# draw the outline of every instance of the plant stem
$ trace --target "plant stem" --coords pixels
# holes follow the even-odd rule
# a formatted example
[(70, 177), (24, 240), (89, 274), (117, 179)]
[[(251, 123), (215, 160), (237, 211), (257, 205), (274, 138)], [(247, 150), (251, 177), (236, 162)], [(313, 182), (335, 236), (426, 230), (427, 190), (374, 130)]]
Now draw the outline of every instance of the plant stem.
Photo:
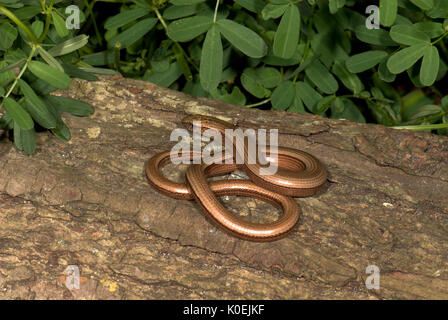
[(272, 100), (269, 97), (268, 99), (258, 102), (254, 104), (244, 106), (250, 108), (259, 106), (269, 102), (270, 101)]
[[(180, 50), (187, 61), (199, 72), (199, 68), (198, 67), (187, 54), (180, 44), (177, 41), (170, 38), (173, 42), (176, 47)], [(167, 35), (169, 38), (167, 30), (168, 27), (165, 21), (157, 8), (153, 8), (154, 12), (155, 12), (157, 17), (161, 23), (164, 28)]]
[(436, 40), (431, 43), (431, 45), (434, 45), (438, 43), (439, 42), (448, 35), (448, 32), (446, 32)]
[(38, 43), (43, 42), (47, 35), (50, 28), (52, 15), (52, 11), (54, 3), (54, 0), (50, 0), (50, 4), (46, 9), (45, 7), (45, 3), (44, 1), (43, 8), (44, 9), (46, 16), (46, 18), (44, 31), (38, 40), (40, 42)]
[(216, 3), (216, 4), (214, 12), (213, 23), (216, 23), (217, 14), (220, 0), (217, 0)]
[(36, 46), (32, 46), (31, 51), (27, 59), (20, 72), (15, 79), (8, 91), (5, 95), (3, 100), (1, 104), (0, 105), (0, 110), (2, 109), (4, 100), (9, 97), (9, 96), (12, 92), (16, 86), (18, 82), (19, 81), (26, 70), (29, 64), (32, 59), (37, 48)]
[(24, 31), (28, 36), (30, 38), (34, 45), (38, 45), (39, 44), (38, 40), (32, 31), (24, 24), (23, 24), (21, 20), (16, 17), (13, 13), (4, 7), (2, 6), (0, 6), (0, 13), (2, 13), (5, 15)]

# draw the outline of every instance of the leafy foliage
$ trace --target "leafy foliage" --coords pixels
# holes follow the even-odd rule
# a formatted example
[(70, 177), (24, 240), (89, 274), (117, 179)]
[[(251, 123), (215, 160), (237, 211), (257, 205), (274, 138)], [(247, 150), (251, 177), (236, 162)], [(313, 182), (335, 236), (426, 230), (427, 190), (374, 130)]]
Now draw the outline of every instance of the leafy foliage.
[[(118, 13), (106, 18), (104, 24), (107, 31), (104, 38), (110, 49), (102, 52), (100, 60), (97, 52), (82, 56), (81, 61), (95, 65), (112, 67), (126, 75), (148, 81), (196, 95), (211, 97), (235, 104), (303, 113), (312, 113), (335, 118), (344, 118), (361, 122), (375, 122), (389, 126), (416, 129), (438, 128), (441, 134), (447, 133), (448, 106), (441, 102), (446, 90), (442, 85), (447, 69), (445, 60), (448, 52), (444, 41), (448, 31), (448, 5), (442, 1), (416, 0), (380, 0), (380, 29), (367, 29), (365, 9), (370, 3), (362, 1), (340, 0), (237, 0), (233, 1), (197, 0), (146, 1), (134, 0), (121, 5)], [(146, 23), (147, 29), (140, 33), (136, 32), (140, 22), (157, 18), (157, 23)], [(422, 100), (409, 99), (415, 91), (421, 93)], [(122, 43), (116, 43), (119, 38), (127, 39)]]
[[(16, 147), (28, 154), (32, 154), (36, 146), (36, 129), (41, 127), (50, 130), (60, 139), (66, 141), (70, 140), (70, 131), (61, 119), (59, 111), (64, 111), (83, 116), (90, 115), (94, 110), (89, 104), (83, 104), (81, 108), (79, 102), (71, 99), (64, 98), (62, 108), (54, 107), (51, 101), (59, 97), (52, 97), (48, 94), (57, 89), (67, 89), (71, 82), (71, 76), (93, 80), (98, 78), (75, 65), (80, 56), (76, 51), (88, 43), (88, 35), (79, 35), (75, 36), (75, 32), (67, 29), (65, 11), (54, 6), (62, 1), (34, 1), (0, 0), (0, 56), (0, 92), (1, 100), (0, 109), (5, 108), (0, 120), (0, 128), (13, 131), (14, 142)], [(83, 111), (72, 112), (73, 108)]]

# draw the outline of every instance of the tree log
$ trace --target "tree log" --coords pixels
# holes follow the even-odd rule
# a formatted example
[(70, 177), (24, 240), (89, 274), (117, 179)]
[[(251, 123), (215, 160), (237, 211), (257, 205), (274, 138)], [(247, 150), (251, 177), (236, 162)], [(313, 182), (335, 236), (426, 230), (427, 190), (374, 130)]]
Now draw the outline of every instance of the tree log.
[[(38, 132), (36, 153), (29, 157), (17, 151), (4, 133), (0, 145), (0, 299), (7, 299), (228, 299), (448, 299), (448, 137), (390, 129), (383, 126), (276, 111), (263, 111), (231, 105), (215, 100), (193, 97), (148, 83), (115, 76), (102, 78), (96, 82), (74, 80), (69, 90), (54, 93), (92, 103), (95, 109), (94, 116), (82, 118), (64, 114), (63, 118), (71, 130), (72, 140), (66, 144), (48, 132)], [(279, 145), (303, 150), (314, 155), (323, 162), (329, 173), (327, 186), (315, 196), (295, 199), (301, 208), (300, 224), (286, 238), (273, 242), (259, 243), (240, 240), (218, 229), (207, 220), (195, 202), (169, 198), (158, 193), (149, 185), (144, 172), (145, 163), (153, 155), (174, 145), (169, 138), (172, 130), (181, 126), (181, 119), (188, 114), (206, 114), (235, 123), (242, 128), (279, 128)], [(222, 197), (222, 202), (234, 212), (252, 221), (273, 221), (280, 211), (261, 201), (240, 197)], [(78, 266), (80, 273), (80, 288), (68, 290), (64, 271), (68, 265)], [(368, 289), (365, 283), (369, 276), (365, 269), (373, 264), (380, 269), (380, 289)], [(163, 172), (173, 179), (183, 179), (179, 166), (168, 166)]]

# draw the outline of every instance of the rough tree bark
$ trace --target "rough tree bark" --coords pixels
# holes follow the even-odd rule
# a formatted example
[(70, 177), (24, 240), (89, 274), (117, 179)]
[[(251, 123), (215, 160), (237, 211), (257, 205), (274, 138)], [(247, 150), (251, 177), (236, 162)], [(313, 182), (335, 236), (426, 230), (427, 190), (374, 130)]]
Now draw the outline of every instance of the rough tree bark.
[[(74, 81), (69, 91), (55, 93), (90, 102), (95, 108), (94, 116), (84, 118), (63, 115), (73, 135), (69, 143), (62, 142), (47, 132), (38, 133), (37, 153), (30, 157), (16, 151), (4, 134), (0, 145), (0, 298), (57, 298), (168, 299), (236, 298), (249, 299), (356, 298), (361, 299), (392, 298), (448, 298), (448, 137), (394, 130), (377, 125), (365, 125), (343, 120), (332, 120), (310, 115), (253, 110), (203, 98), (196, 98), (144, 82), (114, 77), (94, 82)], [(167, 149), (175, 143), (169, 141), (170, 131), (181, 126), (180, 120), (186, 115), (196, 113), (211, 115), (236, 123), (243, 128), (279, 128), (279, 144), (304, 150), (318, 157), (329, 170), (327, 187), (314, 197), (296, 199), (302, 210), (299, 226), (287, 238), (271, 243), (246, 242), (230, 236), (211, 225), (194, 202), (176, 200), (160, 195), (149, 186), (144, 171), (145, 162), (154, 154)], [(257, 221), (274, 220), (278, 212), (270, 205), (251, 199), (235, 197), (222, 201), (235, 212)], [(81, 273), (81, 289), (67, 290), (63, 271), (69, 264), (78, 266)], [(366, 269), (370, 265), (378, 265), (380, 272), (380, 290), (368, 290), (365, 285)], [(166, 174), (174, 179), (181, 179), (176, 167), (167, 167)]]

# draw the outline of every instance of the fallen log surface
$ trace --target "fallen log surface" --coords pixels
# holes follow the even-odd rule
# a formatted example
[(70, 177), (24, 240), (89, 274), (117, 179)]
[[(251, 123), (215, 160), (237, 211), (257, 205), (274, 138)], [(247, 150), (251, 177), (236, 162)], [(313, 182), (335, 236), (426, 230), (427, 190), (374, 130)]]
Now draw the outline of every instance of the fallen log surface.
[[(96, 111), (93, 116), (81, 118), (63, 114), (73, 139), (66, 144), (47, 132), (39, 132), (36, 155), (29, 157), (17, 151), (4, 133), (0, 144), (0, 299), (286, 299), (362, 299), (421, 298), (448, 299), (448, 138), (426, 133), (416, 133), (310, 115), (255, 110), (208, 99), (193, 97), (148, 83), (115, 76), (95, 82), (74, 80), (69, 90), (55, 93), (92, 103)], [(171, 199), (156, 192), (149, 185), (144, 172), (145, 162), (153, 155), (174, 145), (169, 139), (172, 130), (181, 126), (180, 119), (189, 114), (211, 115), (234, 123), (243, 128), (279, 128), (279, 144), (307, 151), (320, 159), (329, 171), (327, 186), (315, 196), (295, 199), (302, 210), (299, 225), (287, 238), (269, 243), (248, 242), (230, 236), (209, 223), (194, 202)], [(239, 197), (222, 197), (223, 203), (234, 212), (252, 221), (270, 221), (277, 218), (278, 210), (261, 201)], [(70, 265), (78, 266), (80, 273), (80, 288), (69, 290), (65, 285), (68, 276), (63, 271)], [(367, 289), (365, 282), (369, 275), (365, 269), (373, 264), (380, 270), (380, 289)], [(174, 180), (183, 179), (178, 167), (168, 166), (163, 172)]]

